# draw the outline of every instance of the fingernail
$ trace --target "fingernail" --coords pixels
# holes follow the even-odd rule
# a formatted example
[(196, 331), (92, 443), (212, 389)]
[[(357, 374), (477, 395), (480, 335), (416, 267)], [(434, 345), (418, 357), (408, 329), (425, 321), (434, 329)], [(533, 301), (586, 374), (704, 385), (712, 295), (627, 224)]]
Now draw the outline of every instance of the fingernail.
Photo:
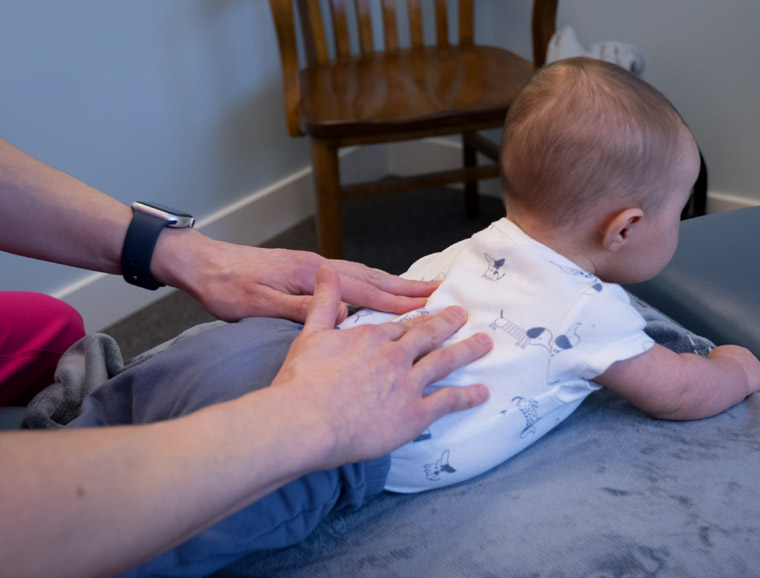
[(323, 267), (319, 267), (316, 272), (315, 275), (315, 286), (324, 284), (326, 280), (326, 275), (329, 273), (326, 273), (325, 269), (327, 268)]
[(458, 320), (465, 320), (467, 317), (467, 312), (462, 308), (458, 306), (451, 306), (447, 309), (449, 309), (450, 313), (454, 315)]
[(471, 390), (473, 394), (469, 399), (470, 407), (474, 407), (483, 403), (490, 397), (490, 393), (488, 389), (484, 384), (478, 384), (473, 386)]
[(491, 339), (487, 334), (483, 333), (479, 333), (475, 335), (476, 340), (482, 345), (486, 345), (489, 346), (493, 343)]

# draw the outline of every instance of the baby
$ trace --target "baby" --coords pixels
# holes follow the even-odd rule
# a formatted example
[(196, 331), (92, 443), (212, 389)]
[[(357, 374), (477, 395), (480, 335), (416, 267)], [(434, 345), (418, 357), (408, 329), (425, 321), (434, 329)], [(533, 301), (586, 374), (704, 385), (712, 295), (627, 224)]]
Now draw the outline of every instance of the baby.
[[(760, 363), (748, 350), (733, 345), (714, 348), (707, 358), (692, 354), (677, 354), (655, 343), (644, 332), (645, 322), (619, 284), (648, 281), (667, 265), (676, 249), (681, 211), (688, 200), (699, 169), (699, 151), (687, 126), (668, 100), (651, 86), (616, 65), (584, 58), (561, 60), (540, 70), (515, 99), (507, 116), (501, 146), (502, 181), (507, 216), (476, 235), (415, 263), (405, 277), (443, 280), (424, 308), (408, 315), (430, 314), (457, 303), (469, 312), (469, 322), (451, 339), (462, 339), (477, 332), (488, 332), (495, 344), (491, 353), (435, 386), (485, 383), (491, 391), (487, 404), (439, 419), (421, 437), (393, 453), (385, 489), (398, 492), (417, 492), (463, 481), (493, 468), (531, 444), (571, 414), (588, 394), (603, 386), (612, 389), (649, 414), (663, 419), (697, 419), (719, 413), (760, 389)], [(342, 326), (387, 321), (391, 316), (364, 310)]]
[[(473, 237), (414, 263), (407, 277), (443, 280), (424, 308), (406, 315), (426, 315), (454, 303), (468, 310), (469, 320), (451, 339), (462, 339), (477, 332), (487, 332), (495, 342), (491, 352), (432, 387), (485, 383), (491, 398), (481, 406), (440, 419), (416, 440), (379, 459), (305, 474), (129, 574), (205, 575), (253, 551), (286, 547), (302, 540), (332, 511), (359, 507), (369, 497), (382, 491), (414, 492), (437, 488), (477, 476), (510, 458), (562, 422), (592, 392), (605, 385), (651, 415), (668, 419), (695, 419), (719, 413), (760, 388), (760, 362), (747, 350), (734, 346), (715, 347), (707, 357), (675, 353), (656, 344), (644, 333), (645, 321), (618, 284), (647, 280), (664, 268), (675, 251), (681, 209), (687, 201), (699, 169), (698, 149), (682, 118), (659, 92), (618, 66), (585, 58), (558, 61), (538, 72), (511, 105), (500, 150), (507, 216)], [(179, 341), (165, 351), (116, 375), (87, 398), (71, 427), (124, 423), (121, 414), (138, 423), (168, 419), (269, 385), (300, 326), (281, 320), (254, 318), (212, 329)], [(345, 321), (343, 327), (394, 319), (390, 315), (364, 309)]]

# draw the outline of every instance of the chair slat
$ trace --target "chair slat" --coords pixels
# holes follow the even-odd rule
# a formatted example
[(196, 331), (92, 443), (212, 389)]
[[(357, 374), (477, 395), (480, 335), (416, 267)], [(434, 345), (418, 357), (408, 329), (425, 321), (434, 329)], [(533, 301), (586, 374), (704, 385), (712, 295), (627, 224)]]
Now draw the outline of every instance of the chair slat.
[(397, 27), (396, 18), (396, 4), (395, 0), (382, 0), (382, 6), (385, 50), (389, 52), (397, 51), (398, 47)]
[(436, 0), (435, 5), (436, 37), (436, 42), (438, 46), (443, 47), (448, 46), (449, 42), (448, 19), (447, 0)]
[[(350, 45), (348, 27), (346, 18), (345, 5), (343, 0), (330, 0), (331, 14), (336, 51), (336, 57), (340, 58), (350, 56)], [(317, 0), (312, 0), (313, 3), (318, 3)]]
[(283, 82), (285, 111), (288, 131), (291, 136), (303, 136), (303, 132), (300, 127), (299, 116), (300, 87), (298, 54), (292, 2), (281, 2), (277, 0), (269, 0), (274, 20), (281, 58)]
[(473, 46), (473, 31), (474, 27), (473, 22), (474, 18), (473, 13), (473, 4), (472, 0), (459, 0), (459, 13), (458, 17), (459, 23), (459, 36), (458, 41), (461, 46)]
[[(291, 136), (308, 135), (311, 139), (319, 250), (329, 258), (341, 257), (341, 199), (465, 181), (467, 214), (475, 207), (469, 200), (477, 198), (474, 183), (482, 178), (499, 176), (498, 164), (477, 164), (475, 150), (493, 159), (498, 155), (498, 145), (481, 140), (474, 132), (501, 127), (510, 100), (534, 72), (534, 64), (515, 54), (493, 47), (475, 46), (473, 35), (473, 0), (458, 0), (459, 49), (426, 47), (422, 50), (398, 50), (400, 44), (406, 48), (406, 39), (398, 39), (399, 26), (408, 21), (412, 47), (424, 48), (424, 33), (434, 32), (439, 46), (449, 42), (448, 26), (454, 24), (445, 9), (455, 0), (270, 0), (281, 52), (286, 117)], [(342, 186), (337, 153), (339, 147), (390, 142), (459, 133), (464, 135), (464, 168), (373, 184), (361, 183)], [(557, 0), (534, 0), (532, 28), (536, 64), (542, 64), (548, 39), (554, 31)], [(359, 32), (359, 49), (364, 54), (378, 43), (379, 22), (372, 22), (382, 12), (385, 50), (393, 54), (379, 54), (365, 59), (341, 58), (356, 50), (354, 33)], [(297, 34), (293, 6), (298, 8), (301, 31), (310, 66), (299, 69)], [(334, 46), (339, 62), (328, 63)], [(328, 37), (328, 30), (335, 30), (335, 38)], [(432, 20), (423, 24), (423, 14)]]
[(314, 65), (327, 62), (329, 58), (320, 4), (318, 1), (306, 0), (298, 0), (298, 8), (307, 60), (309, 65)]
[(417, 48), (422, 47), (424, 43), (421, 0), (408, 0), (407, 4), (409, 12), (409, 24), (412, 47)]
[(362, 54), (367, 54), (374, 51), (372, 27), (372, 23), (369, 0), (356, 0), (356, 8), (359, 25), (360, 50)]
[(532, 20), (532, 39), (533, 47), (534, 65), (537, 69), (545, 64), (548, 44), (556, 28), (556, 20), (557, 0), (534, 0)]

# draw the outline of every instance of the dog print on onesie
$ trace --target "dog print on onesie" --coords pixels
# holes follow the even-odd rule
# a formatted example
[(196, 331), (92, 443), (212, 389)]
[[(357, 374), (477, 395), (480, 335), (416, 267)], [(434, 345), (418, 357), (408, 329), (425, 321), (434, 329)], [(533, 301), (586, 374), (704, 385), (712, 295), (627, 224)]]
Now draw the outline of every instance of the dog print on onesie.
[(504, 218), (474, 236), (417, 261), (402, 277), (417, 279), (443, 279), (424, 307), (400, 317), (365, 309), (348, 318), (340, 327), (402, 319), (438, 312), (450, 305), (461, 305), (468, 313), (468, 322), (447, 341), (456, 342), (480, 331), (490, 334), (495, 345), (487, 355), (428, 388), (428, 393), (442, 386), (464, 386), (476, 383), (485, 383), (491, 392), (488, 401), (480, 406), (440, 418), (418, 438), (393, 452), (385, 489), (397, 492), (417, 492), (461, 482), (486, 472), (531, 445), (569, 416), (589, 394), (600, 388), (592, 380), (616, 361), (637, 356), (650, 348), (654, 342), (644, 333), (645, 321), (631, 304), (627, 293), (618, 285), (602, 282), (556, 252), (526, 235), (517, 225)]

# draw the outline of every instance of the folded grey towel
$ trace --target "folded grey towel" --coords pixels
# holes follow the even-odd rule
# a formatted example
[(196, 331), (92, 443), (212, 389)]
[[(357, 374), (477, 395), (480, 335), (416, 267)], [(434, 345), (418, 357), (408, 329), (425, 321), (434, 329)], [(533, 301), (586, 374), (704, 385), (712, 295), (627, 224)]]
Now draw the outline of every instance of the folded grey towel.
[(113, 338), (105, 334), (97, 333), (87, 335), (76, 343), (61, 357), (54, 377), (55, 383), (42, 391), (30, 402), (21, 425), (22, 429), (55, 429), (62, 428), (80, 415), (82, 405), (86, 396), (126, 369), (134, 367), (187, 338), (224, 323), (220, 321), (198, 325), (187, 330), (175, 338), (131, 359), (128, 363), (124, 362), (119, 346)]
[(55, 383), (38, 394), (28, 406), (24, 419), (21, 425), (22, 429), (52, 429), (61, 428), (78, 416), (85, 397), (112, 377), (124, 370), (124, 364), (121, 352), (115, 340), (108, 335), (96, 333), (88, 335), (78, 341), (61, 357), (55, 373)]

